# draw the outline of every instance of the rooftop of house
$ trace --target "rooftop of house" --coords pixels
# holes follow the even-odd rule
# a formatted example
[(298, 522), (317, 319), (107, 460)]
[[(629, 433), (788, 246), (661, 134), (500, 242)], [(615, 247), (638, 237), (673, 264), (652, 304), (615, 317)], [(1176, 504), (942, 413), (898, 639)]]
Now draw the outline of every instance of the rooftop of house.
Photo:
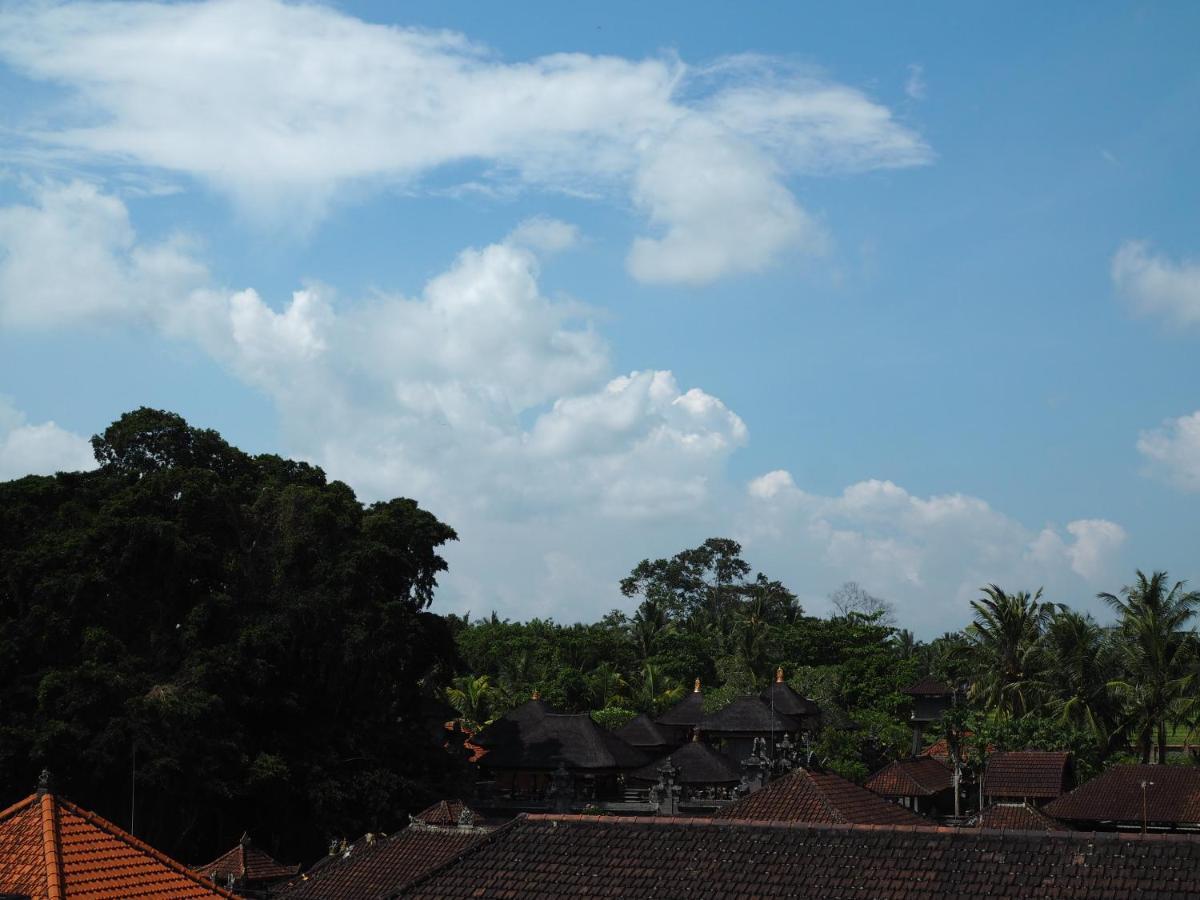
[(925, 676), (913, 684), (902, 689), (902, 693), (914, 696), (950, 696), (954, 695), (954, 689), (950, 686), (932, 676)]
[(972, 827), (1000, 830), (1039, 831), (1053, 832), (1070, 830), (1063, 825), (1036, 808), (1024, 802), (1018, 803), (1001, 802), (992, 804), (979, 811), (967, 824)]
[(414, 815), (412, 819), (427, 825), (446, 827), (471, 826), (482, 822), (482, 817), (460, 799), (442, 800)]
[(285, 900), (372, 900), (389, 896), (439, 865), (458, 856), (479, 840), (486, 838), (488, 832), (472, 828), (444, 828), (416, 823), (392, 835), (367, 835), (319, 861), (306, 873), (271, 895)]
[(777, 670), (775, 680), (760, 695), (763, 702), (770, 706), (778, 713), (789, 716), (811, 716), (819, 714), (820, 710), (816, 703), (802, 695), (785, 682), (783, 668)]
[(298, 874), (301, 868), (299, 864), (288, 865), (279, 862), (252, 842), (247, 832), (234, 847), (216, 859), (203, 865), (193, 867), (195, 871), (202, 875), (220, 883), (231, 877), (240, 883), (277, 881), (292, 877)]
[(692, 691), (681, 700), (658, 716), (654, 722), (660, 725), (693, 727), (700, 724), (705, 717), (700, 679), (696, 678)]
[(647, 714), (640, 714), (613, 732), (632, 747), (644, 749), (657, 749), (666, 747), (672, 743), (653, 720)]
[(493, 741), (484, 760), (485, 764), (495, 769), (552, 770), (562, 765), (571, 770), (614, 770), (639, 768), (649, 761), (646, 755), (596, 724), (589, 714), (557, 714), (547, 713), (539, 719), (507, 733), (505, 742)]
[(994, 797), (1040, 799), (1054, 799), (1067, 791), (1071, 757), (1070, 752), (1024, 751), (996, 753), (988, 757), (985, 770), (983, 792), (985, 796)]
[(725, 755), (699, 740), (693, 740), (685, 744), (666, 757), (658, 760), (632, 773), (629, 777), (641, 782), (657, 782), (660, 777), (660, 768), (669, 763), (677, 769), (676, 783), (688, 785), (712, 785), (725, 786), (738, 784), (741, 774)]
[(700, 726), (704, 732), (711, 734), (765, 734), (772, 733), (780, 735), (798, 730), (799, 724), (796, 720), (772, 711), (770, 707), (757, 696), (750, 695), (739, 697), (718, 711), (704, 718)]
[(670, 819), (568, 816), (529, 816), (518, 819), (408, 886), (397, 896), (451, 900), (467, 898), (598, 896), (630, 898), (777, 898), (802, 896), (832, 898), (870, 897), (879, 900), (962, 897), (1023, 898), (1107, 897), (1122, 900), (1191, 897), (1200, 878), (1200, 838), (1194, 836), (1057, 833), (938, 828), (733, 822), (719, 819)]
[(558, 710), (540, 698), (536, 692), (531, 699), (509, 711), (471, 736), (469, 742), (486, 751), (490, 751), (495, 747), (510, 743), (524, 731), (537, 725), (546, 715), (557, 714)]
[(1187, 765), (1114, 765), (1096, 777), (1052, 801), (1043, 808), (1046, 813), (1058, 819), (1090, 823), (1141, 824), (1145, 812), (1145, 821), (1152, 824), (1183, 825), (1200, 825), (1200, 768)]
[(46, 790), (41, 790), (0, 812), (0, 892), (26, 896), (34, 900), (62, 900), (66, 898), (87, 898), (91, 900), (131, 900), (135, 898), (181, 898), (231, 898), (235, 896), (96, 814), (83, 809)]
[(925, 756), (894, 761), (870, 777), (865, 784), (866, 788), (879, 795), (890, 798), (931, 796), (953, 788), (953, 770), (938, 758)]
[(870, 791), (832, 773), (798, 769), (720, 810), (715, 814), (716, 818), (782, 822), (841, 824), (928, 825), (929, 821)]

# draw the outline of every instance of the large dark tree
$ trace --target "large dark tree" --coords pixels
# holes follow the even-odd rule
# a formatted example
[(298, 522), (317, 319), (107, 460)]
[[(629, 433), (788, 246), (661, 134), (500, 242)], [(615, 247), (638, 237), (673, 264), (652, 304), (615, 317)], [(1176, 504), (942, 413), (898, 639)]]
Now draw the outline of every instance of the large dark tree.
[(444, 620), (427, 612), (444, 562), (437, 550), (456, 534), (410, 499), (362, 505), (345, 483), (328, 481), (320, 468), (270, 455), (252, 456), (232, 447), (215, 432), (191, 427), (178, 415), (143, 408), (125, 415), (93, 440), (98, 470), (0, 483), (0, 788), (10, 801), (27, 792), (43, 765), (54, 771), (65, 793), (168, 851), (197, 861), (233, 842), (245, 827), (288, 859), (310, 856), (332, 835), (393, 828), (445, 773), (450, 759), (433, 744), (420, 719), (421, 680), (454, 657), (453, 643)]

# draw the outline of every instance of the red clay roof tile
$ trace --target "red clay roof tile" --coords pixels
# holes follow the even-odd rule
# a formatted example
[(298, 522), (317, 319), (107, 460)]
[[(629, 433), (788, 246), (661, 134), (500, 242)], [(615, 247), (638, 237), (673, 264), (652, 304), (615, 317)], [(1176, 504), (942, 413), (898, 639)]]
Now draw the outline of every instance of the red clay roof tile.
[(934, 757), (927, 756), (894, 761), (868, 779), (864, 787), (875, 793), (888, 798), (930, 796), (953, 788), (953, 772), (948, 765)]
[(792, 822), (915, 825), (929, 824), (927, 820), (837, 775), (800, 769), (717, 811), (716, 818), (764, 821)]
[(992, 754), (987, 760), (984, 778), (984, 795), (990, 797), (1021, 799), (1052, 799), (1066, 792), (1071, 754), (1067, 752), (1019, 751)]
[(190, 900), (194, 898), (235, 897), (99, 816), (47, 792), (30, 796), (0, 813), (0, 891), (25, 894), (36, 900), (132, 900), (139, 897), (155, 900)]

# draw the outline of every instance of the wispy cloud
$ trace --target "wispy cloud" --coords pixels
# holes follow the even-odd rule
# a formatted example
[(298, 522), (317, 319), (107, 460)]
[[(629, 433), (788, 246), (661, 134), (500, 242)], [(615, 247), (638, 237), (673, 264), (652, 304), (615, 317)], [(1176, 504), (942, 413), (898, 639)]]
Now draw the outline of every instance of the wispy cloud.
[(365, 180), (412, 188), (450, 164), (482, 164), (466, 181), (483, 188), (508, 183), (591, 196), (630, 196), (652, 230), (635, 241), (628, 260), (631, 273), (642, 280), (696, 283), (763, 268), (788, 248), (820, 253), (825, 237), (786, 185), (789, 177), (923, 164), (932, 157), (923, 139), (862, 92), (757, 56), (696, 71), (673, 56), (640, 60), (574, 53), (509, 63), (457, 33), (373, 25), (329, 7), (264, 0), (212, 0), (187, 4), (123, 3), (22, 4), (0, 12), (0, 58), (29, 78), (63, 86), (70, 100), (25, 136), (26, 149), (191, 176), (229, 195), (250, 215), (280, 223), (315, 223), (344, 185)]
[(908, 75), (905, 84), (905, 92), (907, 96), (914, 100), (924, 100), (926, 96), (927, 86), (924, 76), (924, 68), (922, 64), (913, 63), (908, 66)]

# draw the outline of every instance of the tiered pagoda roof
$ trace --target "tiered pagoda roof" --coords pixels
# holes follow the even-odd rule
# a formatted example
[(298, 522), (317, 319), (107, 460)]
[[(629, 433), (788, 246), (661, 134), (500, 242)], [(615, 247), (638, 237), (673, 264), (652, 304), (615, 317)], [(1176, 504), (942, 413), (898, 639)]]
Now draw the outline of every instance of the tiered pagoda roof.
[(801, 725), (794, 719), (772, 711), (759, 697), (753, 695), (740, 697), (718, 711), (704, 718), (700, 727), (705, 733), (717, 735), (724, 734), (760, 734), (775, 733), (782, 737), (785, 733), (797, 731)]
[(647, 763), (648, 757), (616, 736), (597, 725), (587, 713), (574, 714), (546, 714), (539, 720), (512, 731), (507, 742), (492, 741), (483, 763), (494, 769), (537, 770), (554, 770), (561, 764), (570, 770), (614, 770), (639, 768)]
[(613, 732), (631, 746), (650, 754), (655, 754), (665, 750), (672, 743), (655, 722), (647, 714), (640, 714)]
[(732, 786), (740, 782), (740, 774), (726, 756), (699, 740), (692, 740), (669, 755), (634, 772), (628, 777), (641, 782), (658, 782), (661, 768), (669, 763), (677, 769), (676, 783), (692, 786), (712, 785), (717, 786)]
[(691, 729), (700, 724), (704, 719), (703, 698), (700, 681), (697, 677), (692, 692), (656, 718), (655, 722), (660, 725)]
[(783, 668), (777, 670), (775, 679), (768, 688), (763, 691), (760, 696), (764, 703), (771, 707), (779, 714), (795, 717), (809, 717), (819, 715), (821, 710), (814, 701), (803, 696), (784, 681)]

